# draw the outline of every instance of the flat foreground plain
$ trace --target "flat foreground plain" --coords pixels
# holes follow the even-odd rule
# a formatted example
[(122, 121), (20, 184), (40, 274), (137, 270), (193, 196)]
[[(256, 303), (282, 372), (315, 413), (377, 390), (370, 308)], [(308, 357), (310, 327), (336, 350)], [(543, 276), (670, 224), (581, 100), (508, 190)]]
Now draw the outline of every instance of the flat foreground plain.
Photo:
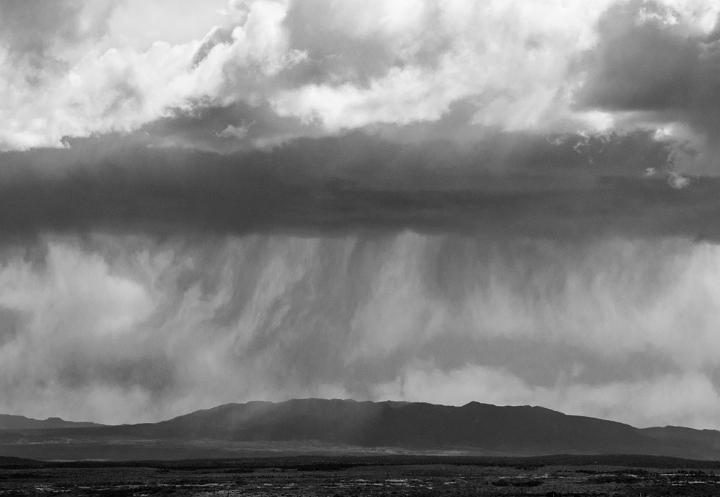
[(323, 457), (307, 456), (229, 460), (207, 460), (164, 462), (127, 462), (121, 463), (87, 462), (51, 463), (7, 462), (0, 471), (0, 496), (41, 495), (159, 496), (164, 495), (197, 496), (326, 496), (349, 495), (357, 496), (456, 495), (506, 496), (521, 495), (558, 496), (681, 496), (720, 495), (720, 463), (626, 456), (618, 457), (567, 456), (532, 458), (457, 458), (400, 456), (388, 457)]

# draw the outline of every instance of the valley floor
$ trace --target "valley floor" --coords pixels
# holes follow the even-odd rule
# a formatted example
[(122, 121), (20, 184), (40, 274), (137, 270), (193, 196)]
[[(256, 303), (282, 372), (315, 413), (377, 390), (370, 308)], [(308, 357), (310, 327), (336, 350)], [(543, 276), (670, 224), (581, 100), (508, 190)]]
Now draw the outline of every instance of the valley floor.
[(662, 496), (720, 495), (720, 470), (715, 463), (700, 463), (694, 468), (690, 462), (677, 463), (673, 468), (672, 461), (663, 461), (657, 468), (634, 459), (630, 465), (612, 464), (611, 458), (604, 457), (595, 464), (588, 464), (587, 457), (572, 463), (572, 457), (563, 459), (563, 465), (552, 459), (509, 459), (499, 463), (487, 461), (445, 461), (441, 457), (431, 461), (397, 457), (388, 459), (291, 457), (247, 459), (236, 461), (185, 461), (169, 463), (138, 462), (114, 463), (40, 463), (36, 465), (16, 464), (0, 469), (0, 496), (40, 495), (89, 496), (160, 496), (164, 495), (197, 496), (339, 496), (475, 495), (490, 496), (533, 495), (544, 496)]

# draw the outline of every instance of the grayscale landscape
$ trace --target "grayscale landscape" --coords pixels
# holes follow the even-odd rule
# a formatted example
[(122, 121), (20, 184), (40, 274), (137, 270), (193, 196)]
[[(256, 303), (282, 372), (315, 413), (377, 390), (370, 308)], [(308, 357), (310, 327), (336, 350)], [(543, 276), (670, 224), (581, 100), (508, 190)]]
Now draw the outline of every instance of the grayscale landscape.
[(115, 461), (172, 459), (186, 459), (315, 455), (424, 455), (520, 457), (560, 454), (575, 455), (649, 455), (693, 459), (720, 460), (720, 431), (676, 427), (638, 428), (608, 420), (568, 415), (543, 408), (530, 406), (502, 407), (473, 402), (459, 407), (407, 402), (359, 402), (347, 400), (299, 399), (279, 403), (257, 402), (223, 405), (211, 409), (198, 411), (162, 422), (125, 425), (92, 425), (64, 423), (52, 419), (43, 421), (22, 418), (26, 424), (16, 421), (13, 427), (0, 429), (0, 449), (4, 455), (22, 458), (53, 460), (72, 460), (85, 459)]
[(0, 0), (0, 495), (509, 495), (646, 496), (719, 494), (720, 441), (720, 1), (699, 0)]
[(65, 423), (57, 419), (37, 420), (12, 416), (12, 427), (0, 429), (0, 451), (8, 456), (0, 457), (0, 495), (287, 495), (638, 495), (714, 495), (720, 485), (720, 432), (676, 427), (640, 429), (611, 421), (567, 415), (539, 407), (503, 407), (474, 403), (459, 407), (399, 402), (361, 402), (342, 400), (300, 399), (280, 403), (258, 402), (225, 405), (157, 423), (109, 426)]

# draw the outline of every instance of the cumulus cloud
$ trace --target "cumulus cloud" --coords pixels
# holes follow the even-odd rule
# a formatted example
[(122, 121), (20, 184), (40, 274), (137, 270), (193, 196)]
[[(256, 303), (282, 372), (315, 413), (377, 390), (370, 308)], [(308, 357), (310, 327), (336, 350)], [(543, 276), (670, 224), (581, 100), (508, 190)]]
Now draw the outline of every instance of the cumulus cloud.
[[(179, 113), (193, 115), (215, 114), (212, 109), (233, 108), (244, 111), (227, 114), (221, 130), (243, 128), (259, 113), (265, 125), (256, 128), (255, 135), (224, 133), (225, 143), (205, 142), (201, 145), (219, 150), (266, 147), (299, 137), (381, 126), (408, 128), (425, 125), (434, 135), (461, 134), (477, 137), (489, 129), (526, 132), (591, 132), (640, 128), (665, 130), (670, 138), (701, 150), (706, 139), (714, 142), (713, 79), (717, 41), (713, 31), (718, 9), (712, 2), (604, 1), (578, 4), (559, 1), (487, 2), (333, 2), (266, 0), (205, 3), (191, 24), (180, 5), (160, 2), (149, 5), (136, 1), (91, 5), (66, 0), (45, 9), (37, 2), (9, 2), (2, 22), (11, 23), (0, 42), (5, 59), (25, 62), (7, 66), (0, 113), (6, 123), (0, 138), (2, 149), (23, 149), (39, 146), (61, 146), (62, 137), (133, 131), (145, 127), (151, 142), (153, 125)], [(467, 108), (460, 126), (446, 128), (448, 114), (457, 114), (458, 105)], [(157, 137), (156, 146), (198, 146), (198, 142), (169, 142)], [(678, 162), (692, 158), (678, 153)]]
[[(473, 97), (479, 107), (469, 122), (506, 129), (527, 129), (568, 120), (567, 105), (572, 82), (567, 72), (575, 50), (590, 46), (593, 39), (593, 23), (604, 7), (599, 1), (583, 7), (557, 2), (486, 3), (482, 4), (423, 2), (345, 2), (319, 5), (315, 2), (261, 0), (250, 2), (231, 2), (221, 15), (200, 15), (196, 24), (162, 22), (175, 28), (157, 28), (158, 17), (188, 19), (176, 8), (142, 6), (137, 2), (108, 5), (102, 22), (87, 22), (89, 6), (68, 2), (54, 4), (64, 16), (32, 15), (38, 3), (9, 4), (7, 8), (24, 21), (17, 33), (42, 33), (44, 18), (56, 36), (25, 40), (17, 37), (4, 40), (5, 51), (23, 51), (27, 57), (34, 53), (36, 69), (21, 68), (6, 89), (2, 112), (13, 117), (1, 138), (4, 149), (59, 145), (62, 137), (132, 130), (165, 116), (174, 108), (189, 109), (201, 102), (211, 106), (245, 105), (269, 107), (280, 122), (289, 117), (306, 124), (306, 133), (320, 127), (325, 133), (377, 124), (406, 124), (440, 119), (457, 101)], [(43, 74), (46, 84), (41, 87), (23, 84), (34, 72)], [(127, 20), (131, 10), (144, 19), (135, 28)], [(203, 12), (218, 12), (217, 6), (207, 5)], [(61, 25), (50, 21), (57, 17), (65, 19)], [(320, 17), (313, 14), (320, 8), (327, 14)], [(202, 35), (197, 28), (208, 23)]]
[[(568, 79), (568, 65), (574, 50), (589, 46), (593, 39), (592, 22), (603, 7), (601, 3), (583, 6), (557, 2), (488, 2), (477, 4), (458, 2), (415, 2), (395, 3), (373, 2), (370, 6), (348, 3), (321, 22), (313, 40), (301, 31), (298, 35), (310, 49), (326, 38), (324, 28), (330, 30), (329, 38), (337, 42), (322, 50), (309, 51), (309, 58), (322, 57), (316, 69), (331, 74), (323, 80), (310, 82), (281, 92), (272, 100), (280, 115), (296, 115), (308, 121), (317, 120), (330, 130), (359, 127), (376, 123), (404, 124), (421, 121), (435, 121), (446, 113), (453, 102), (473, 96), (481, 103), (472, 120), (477, 123), (508, 129), (529, 129), (564, 116), (572, 81)], [(295, 33), (294, 19), (307, 19), (303, 10), (314, 8), (313, 1), (293, 5), (287, 22), (291, 33)], [(340, 50), (350, 44), (360, 50), (348, 50), (349, 58)], [(374, 60), (373, 67), (368, 67), (367, 59)]]

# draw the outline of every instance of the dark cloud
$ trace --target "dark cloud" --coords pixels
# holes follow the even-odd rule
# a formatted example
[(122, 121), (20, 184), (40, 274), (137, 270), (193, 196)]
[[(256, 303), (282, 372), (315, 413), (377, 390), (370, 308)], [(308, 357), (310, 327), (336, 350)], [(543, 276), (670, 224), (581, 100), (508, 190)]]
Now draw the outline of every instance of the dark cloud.
[(165, 147), (169, 146), (222, 153), (229, 153), (251, 149), (269, 149), (300, 136), (321, 135), (322, 131), (319, 127), (306, 123), (302, 123), (299, 118), (278, 116), (266, 102), (252, 104), (241, 102), (226, 106), (215, 106), (202, 101), (196, 101), (189, 106), (189, 110), (175, 109), (167, 116), (156, 120), (144, 126), (140, 130), (125, 137), (128, 141)]
[(699, 38), (693, 39), (679, 27), (665, 24), (660, 20), (639, 21), (639, 14), (647, 9), (658, 15), (666, 15), (668, 7), (637, 0), (629, 2), (620, 2), (609, 9), (600, 20), (598, 28), (600, 42), (589, 56), (588, 84), (581, 96), (581, 102), (587, 106), (618, 110), (643, 111), (678, 111), (688, 107), (694, 94), (693, 89), (694, 68), (698, 64), (701, 50)]
[(717, 138), (720, 131), (720, 83), (717, 76), (720, 68), (720, 41), (716, 35), (718, 27), (709, 35), (689, 26), (686, 19), (671, 7), (655, 1), (630, 0), (617, 3), (607, 10), (598, 23), (599, 44), (585, 56), (584, 63), (587, 73), (587, 83), (577, 96), (580, 107), (598, 108), (615, 112), (632, 112), (640, 114), (651, 120), (686, 123)]
[[(504, 236), (522, 235), (571, 237), (618, 233), (636, 236), (669, 235), (716, 238), (719, 233), (714, 221), (718, 208), (719, 181), (712, 178), (690, 178), (688, 188), (674, 189), (688, 181), (666, 171), (669, 146), (643, 133), (589, 137), (568, 135), (549, 138), (529, 135), (495, 134), (484, 143), (462, 146), (443, 141), (421, 144), (397, 144), (359, 133), (334, 138), (302, 139), (280, 148), (224, 155), (179, 149), (147, 148), (115, 142), (115, 149), (104, 146), (102, 139), (75, 140), (69, 150), (45, 150), (3, 154), (0, 175), (0, 226), (5, 233), (19, 233), (112, 230), (166, 233), (204, 232), (227, 233), (274, 232), (323, 233), (407, 229), (430, 232), (486, 232)], [(173, 123), (173, 127), (192, 129), (192, 122)]]

